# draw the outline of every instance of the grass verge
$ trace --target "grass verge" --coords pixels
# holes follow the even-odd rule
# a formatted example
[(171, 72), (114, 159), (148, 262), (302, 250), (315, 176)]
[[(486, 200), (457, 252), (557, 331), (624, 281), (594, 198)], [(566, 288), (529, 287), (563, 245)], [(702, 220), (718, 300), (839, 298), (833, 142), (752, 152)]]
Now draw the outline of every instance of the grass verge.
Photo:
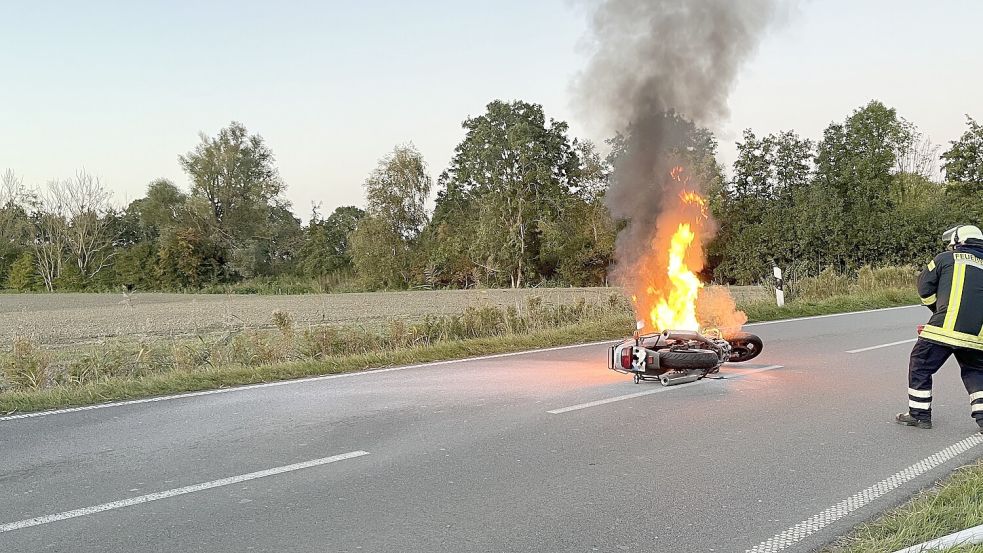
[[(912, 501), (874, 521), (862, 524), (849, 536), (841, 539), (823, 553), (890, 553), (973, 527), (983, 524), (983, 460), (975, 464), (958, 469), (952, 476), (938, 486), (918, 494)], [(950, 553), (983, 553), (983, 544), (949, 549)]]
[(920, 300), (916, 292), (910, 290), (892, 288), (865, 293), (845, 294), (817, 300), (797, 300), (787, 303), (785, 307), (779, 307), (773, 302), (758, 302), (739, 306), (748, 316), (748, 322), (758, 322), (868, 310), (913, 305), (919, 304)]
[(258, 366), (234, 365), (186, 370), (176, 370), (135, 378), (118, 377), (108, 378), (78, 386), (56, 386), (43, 389), (18, 390), (0, 393), (0, 413), (26, 412), (148, 397), (176, 393), (206, 390), (275, 381), (359, 371), (371, 369), (544, 348), (622, 337), (631, 321), (624, 317), (606, 317), (600, 320), (564, 326), (556, 329), (534, 331), (527, 334), (455, 340), (391, 351), (381, 351), (330, 357), (318, 360), (289, 361)]
[[(167, 344), (135, 342), (113, 342), (92, 348), (60, 352), (47, 351), (30, 341), (15, 341), (13, 351), (0, 357), (0, 413), (27, 412), (283, 380), (534, 349), (619, 338), (632, 332), (630, 310), (613, 296), (607, 304), (579, 304), (575, 306), (546, 306), (534, 297), (525, 310), (485, 308), (468, 309), (464, 314), (410, 325), (395, 320), (381, 336), (361, 329), (312, 328), (302, 333), (276, 312), (273, 319), (280, 332), (247, 332)], [(763, 301), (739, 305), (751, 322), (794, 318), (915, 304), (918, 298), (912, 292), (890, 289), (870, 293), (841, 295), (813, 301), (795, 300), (781, 308)]]

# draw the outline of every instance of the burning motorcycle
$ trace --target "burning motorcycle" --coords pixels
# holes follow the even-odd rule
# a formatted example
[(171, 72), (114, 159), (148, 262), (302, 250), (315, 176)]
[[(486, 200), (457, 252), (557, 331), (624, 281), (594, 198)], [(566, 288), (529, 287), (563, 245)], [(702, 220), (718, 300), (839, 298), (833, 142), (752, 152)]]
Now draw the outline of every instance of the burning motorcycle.
[(664, 387), (696, 381), (718, 372), (723, 363), (748, 361), (760, 355), (763, 346), (761, 338), (753, 334), (741, 332), (725, 337), (718, 331), (707, 331), (703, 333), (692, 331), (675, 331), (667, 330), (660, 333), (639, 334), (645, 323), (640, 322), (635, 336), (609, 348), (609, 369), (626, 374), (632, 374), (635, 384), (645, 380), (659, 380)]

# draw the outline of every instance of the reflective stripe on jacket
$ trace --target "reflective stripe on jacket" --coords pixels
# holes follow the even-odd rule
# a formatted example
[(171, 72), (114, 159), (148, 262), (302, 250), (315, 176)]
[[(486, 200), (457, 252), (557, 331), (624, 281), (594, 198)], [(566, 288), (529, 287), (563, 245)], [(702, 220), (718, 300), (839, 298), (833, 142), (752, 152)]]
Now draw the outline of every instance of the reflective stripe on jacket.
[(921, 337), (927, 340), (956, 347), (983, 350), (983, 251), (978, 247), (958, 247), (953, 251), (945, 252), (937, 256), (920, 275), (918, 281), (918, 291), (923, 304), (933, 309), (933, 315), (921, 333)]

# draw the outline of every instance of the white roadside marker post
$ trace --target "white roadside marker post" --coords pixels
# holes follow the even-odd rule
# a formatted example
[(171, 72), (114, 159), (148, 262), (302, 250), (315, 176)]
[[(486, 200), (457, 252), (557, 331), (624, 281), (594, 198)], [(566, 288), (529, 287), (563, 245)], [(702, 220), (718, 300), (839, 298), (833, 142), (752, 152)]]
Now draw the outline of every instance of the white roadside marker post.
[(785, 304), (785, 296), (783, 288), (783, 275), (782, 270), (778, 266), (774, 266), (774, 271), (776, 295), (776, 302), (779, 307), (783, 307)]

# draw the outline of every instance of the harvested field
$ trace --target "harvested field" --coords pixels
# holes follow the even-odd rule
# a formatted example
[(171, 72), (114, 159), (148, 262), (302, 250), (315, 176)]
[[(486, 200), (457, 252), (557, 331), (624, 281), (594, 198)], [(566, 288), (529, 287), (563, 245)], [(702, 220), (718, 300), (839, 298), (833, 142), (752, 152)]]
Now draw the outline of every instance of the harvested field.
[[(129, 299), (113, 294), (54, 294), (0, 295), (0, 344), (7, 348), (15, 336), (25, 336), (41, 344), (58, 345), (92, 342), (111, 337), (178, 336), (226, 331), (234, 329), (271, 327), (273, 312), (287, 313), (297, 325), (330, 324), (351, 324), (375, 327), (394, 319), (419, 320), (428, 315), (442, 315), (459, 313), (469, 306), (486, 305), (524, 307), (529, 297), (538, 297), (548, 303), (573, 303), (581, 299), (591, 302), (606, 302), (612, 294), (620, 293), (618, 288), (544, 288), (511, 290), (450, 290), (282, 296), (250, 295), (161, 294), (153, 293), (136, 294)], [(734, 296), (741, 302), (769, 296), (763, 289), (750, 287), (734, 289)]]

